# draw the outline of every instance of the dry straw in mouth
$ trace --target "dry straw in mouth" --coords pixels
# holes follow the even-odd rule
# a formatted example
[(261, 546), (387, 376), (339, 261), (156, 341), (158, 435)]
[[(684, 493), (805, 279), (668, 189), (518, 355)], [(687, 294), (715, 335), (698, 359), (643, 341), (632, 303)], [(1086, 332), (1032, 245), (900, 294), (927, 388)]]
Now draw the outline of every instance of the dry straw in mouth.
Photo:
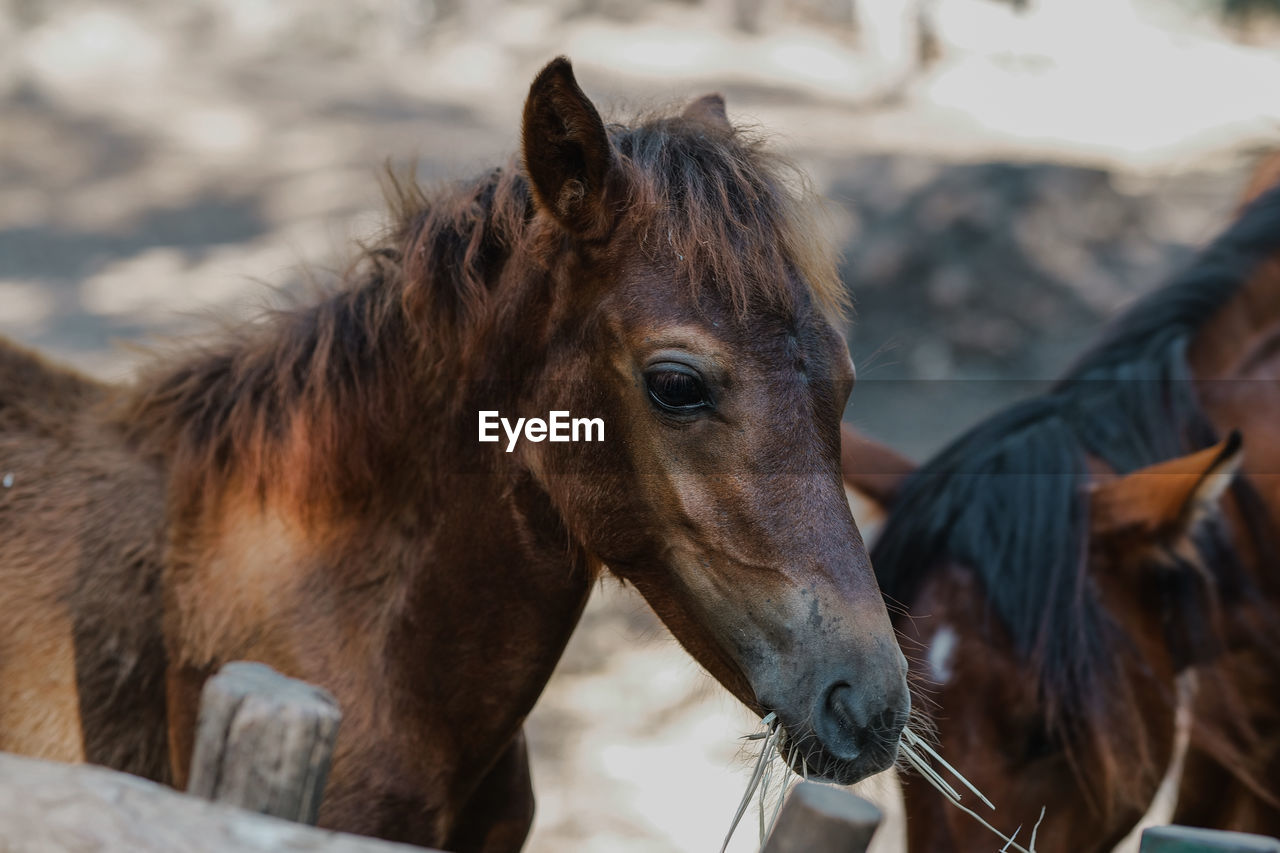
[[(744, 740), (763, 741), (749, 782), (723, 842), (721, 853), (725, 852), (754, 795), (759, 792), (759, 836), (761, 845), (772, 830), (788, 790), (801, 776), (793, 771), (795, 752), (794, 745), (785, 761), (776, 748), (783, 732), (775, 712), (762, 718), (762, 731), (745, 736)], [(922, 738), (909, 728), (905, 728), (899, 741), (899, 751), (909, 765), (956, 807), (970, 816), (1004, 842), (999, 853), (1035, 853), (1036, 834), (1046, 811), (1042, 808), (1026, 847), (1016, 842), (1021, 825), (1008, 837), (962, 802), (962, 795), (930, 762), (934, 762), (987, 807), (994, 810), (996, 806)], [(766, 819), (769, 789), (775, 766), (779, 764), (782, 780), (775, 804)], [(801, 755), (802, 776), (807, 778), (807, 768)]]

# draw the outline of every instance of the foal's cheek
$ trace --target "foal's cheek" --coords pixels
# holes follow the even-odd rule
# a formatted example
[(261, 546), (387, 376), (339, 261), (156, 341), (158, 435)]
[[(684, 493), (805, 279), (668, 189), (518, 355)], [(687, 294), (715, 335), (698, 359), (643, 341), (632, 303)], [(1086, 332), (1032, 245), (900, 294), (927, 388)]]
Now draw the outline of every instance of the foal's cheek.
[(636, 487), (636, 476), (629, 460), (617, 457), (616, 448), (610, 449), (609, 423), (606, 419), (606, 441), (602, 443), (540, 443), (532, 453), (537, 460), (538, 476), (573, 540), (565, 545), (577, 545), (602, 562), (620, 569), (645, 561), (653, 541), (651, 517), (641, 498), (641, 490)]

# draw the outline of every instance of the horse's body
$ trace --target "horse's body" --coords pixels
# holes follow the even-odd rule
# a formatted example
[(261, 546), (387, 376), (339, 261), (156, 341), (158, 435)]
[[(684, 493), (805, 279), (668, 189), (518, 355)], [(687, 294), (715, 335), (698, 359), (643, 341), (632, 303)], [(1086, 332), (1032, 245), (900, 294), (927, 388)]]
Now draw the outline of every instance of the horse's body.
[[(1180, 674), (1199, 664), (1200, 694), (1193, 761), (1247, 789), (1256, 808), (1262, 768), (1248, 759), (1259, 743), (1241, 722), (1242, 698), (1257, 706), (1256, 723), (1276, 719), (1275, 689), (1259, 694), (1226, 671), (1231, 660), (1249, 660), (1276, 641), (1275, 575), (1270, 557), (1280, 543), (1280, 443), (1273, 438), (1280, 414), (1280, 278), (1273, 273), (1280, 248), (1280, 190), (1262, 196), (1181, 278), (1135, 305), (1052, 391), (1007, 409), (971, 430), (890, 491), (891, 513), (872, 554), (886, 597), (910, 610), (900, 621), (905, 643), (918, 648), (922, 694), (935, 713), (943, 754), (996, 802), (995, 820), (1008, 833), (1021, 824), (1024, 843), (1044, 806), (1036, 847), (1042, 853), (1110, 850), (1145, 812), (1172, 758)], [(918, 781), (905, 786), (911, 851), (969, 851), (990, 843), (983, 830)], [(1219, 786), (1198, 791), (1200, 802), (1221, 802), (1228, 789)], [(859, 467), (846, 464), (846, 478), (858, 489)]]
[[(533, 810), (522, 729), (603, 567), (635, 585), (687, 649), (755, 712), (776, 711), (796, 764), (847, 782), (889, 765), (908, 709), (904, 663), (840, 488), (838, 422), (853, 376), (846, 349), (828, 320), (839, 294), (830, 258), (807, 242), (802, 205), (777, 162), (726, 121), (721, 100), (709, 96), (680, 114), (607, 130), (561, 59), (535, 79), (525, 110), (523, 161), (428, 199), (406, 191), (395, 231), (334, 296), (158, 364), (129, 387), (104, 387), (0, 344), (0, 533), (0, 749), (111, 766), (184, 785), (201, 684), (227, 660), (254, 659), (332, 690), (344, 712), (321, 825), (457, 850), (513, 851), (522, 844)], [(604, 442), (477, 441), (478, 412), (493, 410), (513, 420), (561, 411), (604, 420)]]

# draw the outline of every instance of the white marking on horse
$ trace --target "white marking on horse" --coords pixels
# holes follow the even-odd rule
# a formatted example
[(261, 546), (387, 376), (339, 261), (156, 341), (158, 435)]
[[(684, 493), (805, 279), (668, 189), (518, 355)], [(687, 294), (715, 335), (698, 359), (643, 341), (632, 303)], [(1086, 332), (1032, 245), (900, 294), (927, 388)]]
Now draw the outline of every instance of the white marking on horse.
[(951, 660), (957, 641), (957, 635), (954, 629), (948, 625), (943, 625), (934, 634), (927, 653), (927, 659), (932, 679), (939, 684), (947, 684), (954, 674), (951, 665)]

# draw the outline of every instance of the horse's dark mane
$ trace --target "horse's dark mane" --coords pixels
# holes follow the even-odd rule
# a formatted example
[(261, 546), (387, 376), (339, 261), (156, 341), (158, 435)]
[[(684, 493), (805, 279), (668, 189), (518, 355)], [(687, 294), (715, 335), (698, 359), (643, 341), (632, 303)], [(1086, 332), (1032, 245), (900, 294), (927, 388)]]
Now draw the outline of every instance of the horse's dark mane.
[[(1029, 665), (1053, 719), (1074, 736), (1106, 740), (1109, 715), (1108, 701), (1123, 689), (1113, 681), (1119, 635), (1099, 605), (1085, 568), (1088, 558), (1088, 494), (1084, 487), (1087, 456), (1093, 455), (1123, 473), (1205, 447), (1217, 439), (1197, 399), (1186, 355), (1190, 340), (1203, 323), (1236, 294), (1260, 263), (1280, 250), (1280, 191), (1273, 190), (1256, 201), (1176, 279), (1135, 303), (1050, 391), (1000, 412), (961, 436), (918, 470), (903, 487), (871, 556), (885, 595), (909, 606), (927, 575), (949, 560), (969, 567), (981, 581), (991, 605)], [(1200, 537), (1202, 551), (1222, 544)]]
[[(388, 181), (392, 223), (385, 237), (365, 250), (332, 293), (314, 305), (271, 313), (263, 321), (229, 332), (198, 349), (188, 347), (157, 362), (122, 400), (118, 418), (140, 443), (177, 460), (177, 467), (217, 481), (235, 475), (250, 482), (272, 477), (292, 429), (305, 431), (309, 457), (325, 489), (364, 495), (381, 462), (403, 470), (403, 460), (378, 458), (396, 450), (394, 437), (414, 434), (432, 406), (396, 394), (397, 388), (444, 389), (479, 349), (500, 350), (513, 336), (500, 334), (503, 325), (528, 324), (528, 306), (551, 297), (529, 282), (552, 267), (566, 237), (548, 216), (537, 215), (526, 175), (515, 158), (477, 178), (425, 192), (413, 179)], [(608, 128), (627, 195), (619, 211), (649, 256), (698, 293), (715, 293), (741, 313), (794, 300), (797, 284), (820, 309), (838, 316), (845, 302), (833, 259), (813, 222), (813, 201), (797, 169), (767, 150), (753, 132), (678, 116), (658, 116)], [(326, 470), (340, 458), (344, 472)]]

